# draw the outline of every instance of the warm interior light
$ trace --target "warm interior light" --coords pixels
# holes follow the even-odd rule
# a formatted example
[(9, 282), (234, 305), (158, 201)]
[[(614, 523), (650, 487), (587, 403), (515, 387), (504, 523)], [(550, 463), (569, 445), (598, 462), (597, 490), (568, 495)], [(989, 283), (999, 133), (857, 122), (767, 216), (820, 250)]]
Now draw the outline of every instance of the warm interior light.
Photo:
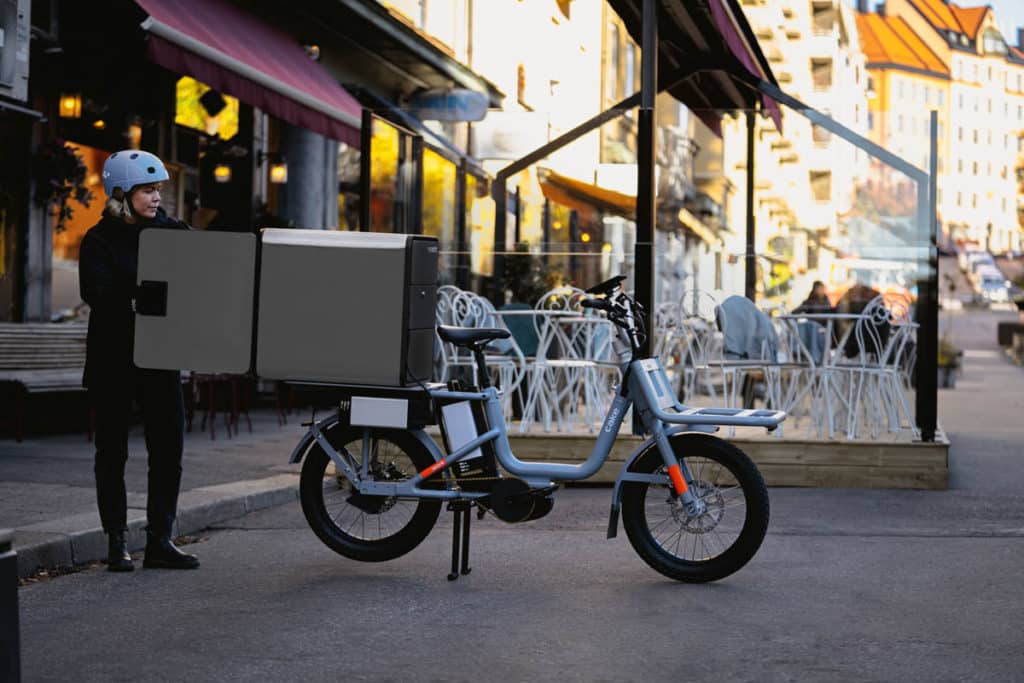
[(580, 237), (581, 241), (585, 243), (586, 243), (590, 242), (591, 238), (590, 234), (585, 232), (583, 232)]
[(104, 130), (106, 126), (106, 122), (102, 119), (98, 119), (93, 122), (92, 126), (98, 130)]
[(215, 181), (219, 183), (225, 183), (230, 182), (232, 175), (232, 171), (230, 166), (226, 164), (217, 164), (214, 168), (213, 173)]
[(269, 176), (270, 182), (276, 184), (282, 184), (287, 182), (288, 178), (288, 170), (286, 162), (278, 162), (270, 165)]
[(142, 128), (139, 124), (130, 124), (127, 128), (127, 137), (133, 149), (138, 149), (141, 142)]
[(59, 116), (65, 118), (80, 118), (82, 102), (80, 94), (62, 94), (60, 98), (59, 109)]
[(554, 221), (552, 225), (553, 229), (558, 230), (560, 230), (563, 226), (561, 222), (556, 220), (557, 221)]
[(602, 247), (602, 251), (605, 253), (609, 253), (611, 252), (613, 248), (611, 244), (606, 242), (607, 243), (604, 243)]

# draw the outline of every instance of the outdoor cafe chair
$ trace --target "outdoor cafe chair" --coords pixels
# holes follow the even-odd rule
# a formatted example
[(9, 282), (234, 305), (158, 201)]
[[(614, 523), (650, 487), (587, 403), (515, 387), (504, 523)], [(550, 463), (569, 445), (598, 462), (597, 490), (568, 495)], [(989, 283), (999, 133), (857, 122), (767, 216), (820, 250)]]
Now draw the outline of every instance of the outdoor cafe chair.
[[(438, 289), (437, 318), (439, 324), (461, 327), (486, 327), (508, 329), (503, 320), (488, 300), (474, 293), (448, 285)], [(493, 341), (485, 350), (485, 358), (488, 369), (500, 390), (506, 418), (511, 416), (514, 401), (527, 369), (526, 359), (514, 337)], [(437, 376), (440, 381), (448, 381), (466, 373), (472, 376), (475, 366), (473, 358), (466, 350), (441, 340), (435, 328), (435, 345), (439, 352)]]
[(621, 379), (620, 369), (612, 351), (612, 341), (615, 330), (607, 320), (581, 308), (578, 304), (586, 294), (578, 288), (566, 286), (546, 292), (534, 306), (534, 324), (538, 334), (537, 352), (530, 370), (529, 388), (520, 429), (525, 432), (534, 424), (541, 424), (546, 432), (555, 427), (558, 431), (569, 430), (579, 425), (593, 431), (606, 411), (614, 387)]

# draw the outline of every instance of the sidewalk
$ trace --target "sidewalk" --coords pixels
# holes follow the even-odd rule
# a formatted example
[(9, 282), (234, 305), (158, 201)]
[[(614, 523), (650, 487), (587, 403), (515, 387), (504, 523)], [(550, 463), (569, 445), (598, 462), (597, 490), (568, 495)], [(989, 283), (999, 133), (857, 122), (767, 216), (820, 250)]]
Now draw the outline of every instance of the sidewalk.
[[(32, 576), (39, 568), (78, 565), (105, 558), (106, 542), (96, 507), (93, 468), (94, 447), (82, 432), (68, 435), (28, 436), (20, 445), (9, 435), (0, 436), (0, 528), (14, 529), (14, 548), (17, 552), (19, 577)], [(299, 424), (309, 419), (309, 410), (291, 414), (286, 425), (278, 425), (276, 410), (252, 411), (252, 433), (242, 416), (239, 434), (228, 439), (222, 416), (218, 421), (215, 441), (208, 431), (198, 432), (199, 416), (191, 433), (186, 433), (182, 483), (175, 536), (193, 534), (216, 523), (243, 516), (249, 512), (294, 501), (298, 490), (298, 465), (288, 465), (289, 455), (306, 429)], [(144, 546), (147, 465), (141, 426), (134, 427), (130, 438), (126, 482), (128, 493), (129, 547), (134, 553)]]

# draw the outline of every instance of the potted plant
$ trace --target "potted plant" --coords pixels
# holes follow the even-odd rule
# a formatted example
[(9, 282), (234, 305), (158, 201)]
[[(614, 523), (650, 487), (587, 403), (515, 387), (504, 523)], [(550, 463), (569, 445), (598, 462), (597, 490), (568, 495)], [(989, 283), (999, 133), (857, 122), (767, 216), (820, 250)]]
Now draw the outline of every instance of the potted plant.
[(57, 233), (63, 232), (67, 220), (73, 216), (73, 210), (69, 203), (71, 199), (87, 208), (94, 196), (85, 183), (87, 169), (76, 148), (59, 138), (51, 142), (40, 145), (33, 158), (33, 172), (35, 183), (35, 200), (40, 207), (52, 207), (52, 213), (57, 219), (55, 227)]
[(938, 345), (937, 364), (938, 378), (937, 385), (941, 388), (955, 388), (955, 384), (956, 374), (961, 365), (962, 351), (956, 347), (953, 343), (946, 335), (939, 339)]

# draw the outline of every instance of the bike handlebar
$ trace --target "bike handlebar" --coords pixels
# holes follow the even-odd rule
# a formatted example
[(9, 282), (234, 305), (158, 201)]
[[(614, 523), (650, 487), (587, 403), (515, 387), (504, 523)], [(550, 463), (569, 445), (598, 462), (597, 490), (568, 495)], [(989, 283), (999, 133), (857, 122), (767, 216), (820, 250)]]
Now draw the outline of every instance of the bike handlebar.
[(612, 310), (611, 304), (605, 299), (585, 298), (580, 301), (580, 308), (590, 308), (598, 310), (602, 310), (607, 312)]

